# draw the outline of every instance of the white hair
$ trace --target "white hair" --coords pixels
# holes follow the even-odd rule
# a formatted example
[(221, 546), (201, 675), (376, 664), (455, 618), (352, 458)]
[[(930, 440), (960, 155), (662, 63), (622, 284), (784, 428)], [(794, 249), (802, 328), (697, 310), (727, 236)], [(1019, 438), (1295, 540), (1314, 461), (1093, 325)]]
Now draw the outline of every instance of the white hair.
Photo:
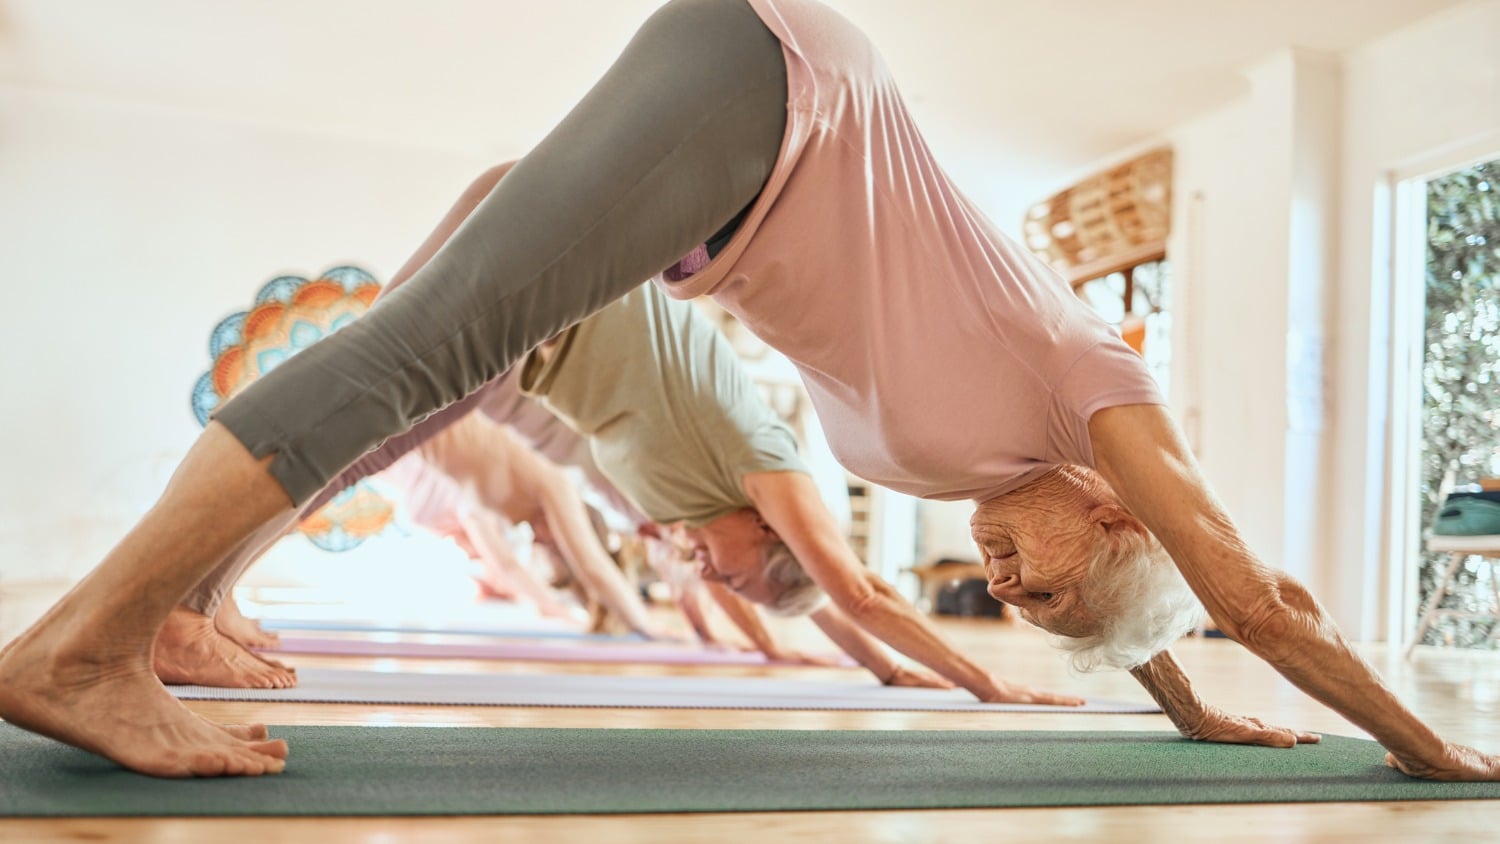
[(1073, 669), (1085, 672), (1104, 667), (1129, 669), (1139, 666), (1200, 625), (1205, 612), (1163, 546), (1150, 534), (1121, 532), (1092, 561), (1080, 595), (1083, 603), (1101, 622), (1100, 632), (1081, 638), (1055, 637), (1055, 645), (1069, 653)]
[(776, 616), (804, 616), (821, 608), (829, 599), (806, 572), (795, 556), (784, 542), (777, 541), (768, 545), (762, 557), (762, 576), (774, 589), (775, 597), (766, 610)]

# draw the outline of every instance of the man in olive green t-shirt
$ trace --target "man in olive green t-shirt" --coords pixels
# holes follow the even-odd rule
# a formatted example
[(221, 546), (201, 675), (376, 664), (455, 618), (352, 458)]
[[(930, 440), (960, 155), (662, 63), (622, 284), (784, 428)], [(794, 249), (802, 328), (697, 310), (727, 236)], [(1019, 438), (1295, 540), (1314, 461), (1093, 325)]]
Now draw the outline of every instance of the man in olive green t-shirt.
[[(686, 302), (672, 300), (648, 283), (545, 343), (526, 358), (519, 385), (587, 439), (599, 470), (654, 523), (684, 525), (707, 580), (723, 583), (746, 598), (784, 614), (806, 614), (843, 649), (889, 685), (949, 685), (946, 681), (903, 667), (876, 640), (882, 640), (987, 700), (996, 683), (988, 672), (956, 653), (912, 606), (861, 564), (849, 549), (799, 456), (792, 432), (765, 403), (730, 346), (710, 320)], [(821, 550), (815, 559), (796, 559), (782, 538), (799, 534)], [(866, 595), (848, 615), (825, 599), (822, 589)]]

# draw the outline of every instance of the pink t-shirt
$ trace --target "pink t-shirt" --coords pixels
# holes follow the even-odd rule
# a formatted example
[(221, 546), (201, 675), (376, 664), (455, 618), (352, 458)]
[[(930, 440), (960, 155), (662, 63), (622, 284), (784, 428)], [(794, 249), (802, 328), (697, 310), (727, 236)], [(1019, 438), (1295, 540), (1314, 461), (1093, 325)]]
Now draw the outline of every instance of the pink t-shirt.
[(749, 0), (782, 45), (788, 69), (788, 124), (777, 164), (751, 211), (724, 250), (698, 272), (680, 281), (656, 280), (674, 298), (709, 295), (797, 365), (836, 456), (851, 472), (888, 488), (927, 498), (985, 500), (1018, 487), (1033, 474), (1060, 463), (1095, 464), (1086, 422), (1101, 407), (1163, 401), (1142, 360), (1040, 260), (1000, 233), (939, 168), (907, 111), (881, 58), (863, 34), (837, 14), (812, 0)]

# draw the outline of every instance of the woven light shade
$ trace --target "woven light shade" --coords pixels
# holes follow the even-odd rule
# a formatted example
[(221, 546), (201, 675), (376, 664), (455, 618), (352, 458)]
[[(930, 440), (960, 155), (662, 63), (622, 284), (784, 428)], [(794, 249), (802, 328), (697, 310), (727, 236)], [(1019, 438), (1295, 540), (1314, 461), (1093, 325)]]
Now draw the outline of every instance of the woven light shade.
[(1164, 256), (1170, 221), (1172, 150), (1158, 148), (1083, 181), (1031, 207), (1022, 226), (1026, 245), (1074, 285)]

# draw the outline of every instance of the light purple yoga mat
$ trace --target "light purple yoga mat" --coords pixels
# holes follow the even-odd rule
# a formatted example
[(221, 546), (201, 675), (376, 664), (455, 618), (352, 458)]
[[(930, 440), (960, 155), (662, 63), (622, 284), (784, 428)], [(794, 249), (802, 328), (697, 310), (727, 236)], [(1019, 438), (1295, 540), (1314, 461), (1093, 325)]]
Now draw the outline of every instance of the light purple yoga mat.
[(179, 698), (189, 700), (556, 707), (914, 711), (1152, 713), (1161, 711), (1154, 705), (1094, 699), (1082, 707), (979, 703), (965, 691), (882, 687), (873, 681), (850, 683), (732, 677), (655, 677), (608, 675), (574, 675), (468, 674), (371, 672), (310, 668), (299, 670), (299, 686), (291, 689), (229, 689), (194, 686), (167, 686)]
[[(526, 661), (624, 663), (701, 665), (801, 665), (797, 663), (768, 662), (763, 654), (676, 646), (632, 643), (611, 644), (579, 643), (552, 645), (523, 642), (450, 643), (443, 642), (375, 641), (366, 639), (302, 638), (283, 636), (274, 652), (285, 654), (318, 654), (381, 657), (400, 657), (515, 660)], [(845, 658), (835, 667), (856, 667), (854, 662)]]

